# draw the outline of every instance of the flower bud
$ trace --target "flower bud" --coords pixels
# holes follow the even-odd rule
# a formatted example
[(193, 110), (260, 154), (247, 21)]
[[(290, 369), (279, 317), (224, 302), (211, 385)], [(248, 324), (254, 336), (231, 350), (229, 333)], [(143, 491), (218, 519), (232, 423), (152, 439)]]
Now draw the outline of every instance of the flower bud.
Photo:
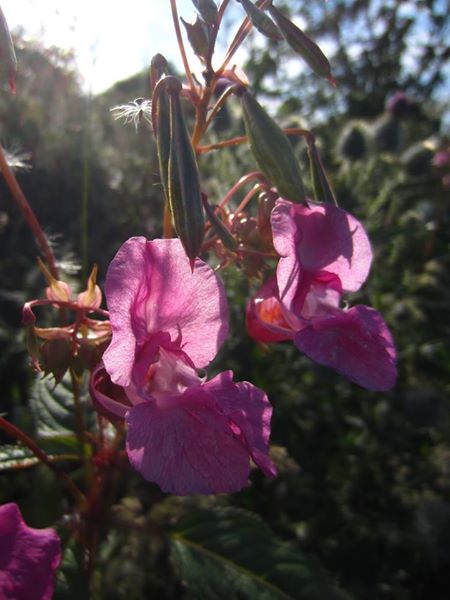
[(328, 179), (315, 143), (313, 139), (308, 140), (308, 154), (310, 165), (311, 176), (313, 187), (314, 199), (318, 202), (327, 202), (335, 204), (337, 207), (337, 201)]
[(92, 371), (97, 367), (101, 360), (104, 352), (110, 343), (110, 335), (103, 338), (83, 338), (79, 340), (78, 352), (74, 366), (76, 371), (81, 373), (85, 369)]
[(41, 348), (42, 364), (42, 369), (46, 375), (52, 373), (55, 379), (55, 383), (58, 384), (62, 379), (70, 365), (73, 357), (73, 350), (70, 337), (64, 336), (45, 341)]
[(35, 326), (36, 318), (28, 302), (23, 306), (22, 313), (22, 323), (25, 327), (26, 343), (33, 367), (38, 371), (40, 369), (38, 357), (39, 355), (39, 341), (36, 332)]
[(88, 279), (87, 287), (86, 291), (83, 292), (78, 295), (78, 305), (83, 306), (89, 307), (94, 309), (100, 307), (102, 300), (102, 294), (100, 289), (98, 285), (96, 285), (96, 281), (98, 269), (96, 264), (94, 264), (92, 271)]
[(200, 15), (205, 22), (210, 25), (215, 25), (217, 21), (218, 16), (218, 12), (216, 4), (213, 0), (192, 0), (194, 5), (198, 11)]
[(57, 280), (53, 277), (41, 259), (38, 257), (37, 261), (38, 265), (46, 280), (49, 286), (46, 289), (46, 294), (48, 299), (57, 301), (68, 302), (71, 300), (72, 293), (69, 285), (63, 281)]
[(301, 175), (300, 166), (288, 139), (281, 129), (246, 89), (241, 89), (238, 93), (240, 94), (243, 111), (244, 122), (253, 155), (259, 167), (263, 173), (276, 187), (281, 196), (294, 202), (301, 202), (306, 203), (305, 193)]
[(249, 0), (237, 0), (243, 7), (253, 26), (262, 34), (272, 39), (280, 41), (283, 37), (274, 23), (266, 14)]
[(275, 6), (271, 5), (268, 9), (269, 12), (278, 26), (285, 40), (294, 51), (299, 54), (316, 74), (329, 80), (334, 87), (336, 83), (331, 74), (331, 68), (328, 60), (318, 45), (299, 28), (280, 12)]
[(272, 244), (272, 237), (271, 214), (276, 202), (277, 196), (270, 191), (268, 192), (262, 192), (258, 197), (257, 225), (258, 231), (263, 242)]
[(16, 57), (13, 43), (7, 23), (1, 7), (0, 8), (0, 81), (6, 79), (12, 92), (15, 93), (16, 89), (17, 60)]
[(182, 88), (181, 84), (175, 77), (166, 77), (165, 86), (169, 99), (170, 127), (170, 149), (168, 165), (168, 190), (169, 204), (175, 230), (193, 267), (194, 261), (200, 251), (204, 235), (204, 218), (198, 168), (194, 151), (185, 123), (179, 95)]

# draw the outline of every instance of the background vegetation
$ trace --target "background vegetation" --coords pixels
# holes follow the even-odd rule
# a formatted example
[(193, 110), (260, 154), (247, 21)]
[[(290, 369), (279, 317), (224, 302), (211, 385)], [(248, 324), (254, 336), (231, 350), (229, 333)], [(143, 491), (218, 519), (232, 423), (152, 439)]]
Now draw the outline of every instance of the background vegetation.
[[(375, 258), (369, 283), (349, 301), (371, 304), (383, 313), (393, 331), (399, 354), (399, 383), (390, 394), (370, 394), (304, 357), (289, 343), (261, 349), (243, 334), (245, 301), (259, 282), (234, 269), (223, 272), (232, 308), (232, 334), (211, 371), (232, 368), (238, 381), (246, 379), (266, 390), (275, 408), (272, 444), (281, 475), (271, 482), (255, 472), (249, 489), (231, 496), (183, 499), (165, 496), (124, 464), (90, 592), (93, 598), (318, 598), (443, 600), (450, 597), (450, 418), (450, 319), (449, 188), (444, 179), (450, 167), (437, 167), (431, 162), (437, 150), (447, 147), (445, 102), (448, 89), (448, 7), (444, 1), (388, 2), (357, 0), (306, 3), (290, 0), (290, 13), (304, 17), (314, 37), (328, 49), (338, 86), (336, 90), (297, 68), (297, 61), (272, 43), (262, 47), (259, 37), (252, 40), (246, 72), (259, 95), (285, 125), (304, 123), (315, 132), (341, 206), (363, 220), (373, 243)], [(130, 235), (160, 236), (162, 199), (152, 135), (145, 123), (136, 131), (112, 120), (109, 107), (149, 94), (147, 72), (120, 83), (98, 97), (86, 97), (81, 91), (71, 57), (16, 36), (19, 70), (17, 97), (0, 94), (0, 139), (16, 156), (19, 180), (32, 206), (52, 238), (66, 277), (75, 281), (97, 261), (102, 277), (117, 247)], [(45, 400), (52, 384), (32, 381), (20, 322), (23, 301), (42, 294), (44, 283), (35, 263), (36, 246), (4, 186), (0, 181), (0, 410), (23, 428), (44, 440), (49, 451), (58, 443), (70, 449), (70, 407), (63, 386), (54, 406)], [(6, 436), (0, 451), (0, 502), (18, 501), (29, 523), (36, 526), (60, 523), (66, 507), (51, 476), (24, 456), (14, 456)], [(201, 158), (202, 184), (216, 203), (236, 179), (254, 167), (245, 146)], [(55, 597), (88, 598), (81, 568), (81, 550), (68, 541)], [(232, 102), (218, 119), (211, 141), (243, 131), (237, 107)], [(305, 157), (301, 140), (292, 140), (300, 157)], [(397, 91), (407, 94), (391, 105)]]

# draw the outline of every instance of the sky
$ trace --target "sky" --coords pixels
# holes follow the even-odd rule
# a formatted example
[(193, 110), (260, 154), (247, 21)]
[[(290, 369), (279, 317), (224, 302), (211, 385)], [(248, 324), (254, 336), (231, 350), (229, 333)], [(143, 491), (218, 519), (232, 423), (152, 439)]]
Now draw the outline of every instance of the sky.
[[(170, 10), (169, 0), (125, 0), (114, 2), (110, 0), (0, 0), (1, 5), (10, 29), (14, 33), (15, 28), (22, 27), (30, 38), (41, 40), (45, 45), (74, 50), (84, 89), (95, 94), (107, 89), (115, 82), (125, 79), (148, 66), (153, 55), (160, 51), (169, 60), (180, 66)], [(189, 22), (194, 21), (196, 12), (191, 0), (177, 0), (179, 15)], [(190, 64), (194, 71), (201, 71), (200, 62), (193, 56)]]

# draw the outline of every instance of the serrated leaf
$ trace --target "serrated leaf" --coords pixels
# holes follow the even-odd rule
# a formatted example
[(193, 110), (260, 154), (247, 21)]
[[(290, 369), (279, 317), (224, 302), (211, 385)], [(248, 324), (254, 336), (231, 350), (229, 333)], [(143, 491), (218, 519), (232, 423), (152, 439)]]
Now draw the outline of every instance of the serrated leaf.
[[(40, 463), (40, 461), (27, 447), (13, 444), (5, 444), (0, 446), (0, 472), (22, 469), (34, 466)], [(74, 454), (51, 455), (47, 455), (53, 463), (65, 461), (79, 461), (79, 457)]]
[[(56, 387), (54, 377), (37, 377), (32, 388), (30, 406), (36, 430), (36, 436), (42, 440), (54, 441), (69, 447), (75, 447), (76, 441), (74, 432), (76, 427), (75, 420), (75, 411), (70, 373), (66, 373), (61, 382)], [(83, 389), (80, 400), (83, 407), (90, 407), (87, 389)]]
[(341, 591), (318, 562), (290, 548), (276, 537), (264, 521), (254, 514), (236, 508), (221, 508), (205, 511), (199, 511), (180, 520), (171, 535), (172, 555), (177, 570), (192, 597), (198, 600), (239, 600), (245, 598), (261, 600), (349, 600), (349, 596)]
[(0, 447), (0, 472), (3, 471), (25, 468), (37, 464), (39, 461), (28, 448), (16, 445), (11, 445), (7, 444)]

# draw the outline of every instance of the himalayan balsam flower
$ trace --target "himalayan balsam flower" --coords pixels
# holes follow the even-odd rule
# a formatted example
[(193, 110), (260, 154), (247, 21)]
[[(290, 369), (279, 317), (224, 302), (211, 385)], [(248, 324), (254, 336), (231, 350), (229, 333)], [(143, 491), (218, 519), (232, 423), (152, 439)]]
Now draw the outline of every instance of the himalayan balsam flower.
[(372, 258), (370, 243), (361, 224), (348, 213), (330, 204), (311, 205), (307, 207), (279, 199), (272, 213), (273, 244), (280, 257), (275, 277), (268, 281), (250, 302), (247, 311), (247, 324), (250, 335), (257, 340), (266, 343), (292, 339), (297, 347), (313, 360), (337, 370), (353, 381), (370, 390), (386, 391), (393, 387), (396, 377), (395, 350), (391, 334), (381, 315), (370, 307), (358, 305), (346, 310), (339, 307), (343, 292), (356, 292), (367, 278)]
[(143, 238), (132, 238), (122, 245), (109, 267), (105, 287), (113, 334), (111, 343), (91, 380), (91, 392), (97, 409), (111, 419), (124, 419), (128, 426), (126, 448), (130, 462), (147, 480), (157, 483), (163, 491), (181, 495), (200, 493), (221, 493), (237, 491), (247, 484), (250, 458), (269, 476), (275, 476), (275, 468), (268, 456), (268, 444), (272, 409), (264, 392), (247, 382), (234, 383), (232, 371), (223, 372), (208, 382), (197, 374), (197, 370), (206, 367), (214, 357), (227, 334), (227, 307), (225, 293), (221, 282), (209, 266), (197, 258), (193, 273), (179, 239), (147, 241)]
[(0, 506), (0, 599), (5, 600), (48, 600), (52, 597), (54, 584), (54, 576), (61, 559), (60, 541), (54, 529), (48, 528), (39, 530), (28, 527), (24, 522), (17, 504), (11, 503)]

